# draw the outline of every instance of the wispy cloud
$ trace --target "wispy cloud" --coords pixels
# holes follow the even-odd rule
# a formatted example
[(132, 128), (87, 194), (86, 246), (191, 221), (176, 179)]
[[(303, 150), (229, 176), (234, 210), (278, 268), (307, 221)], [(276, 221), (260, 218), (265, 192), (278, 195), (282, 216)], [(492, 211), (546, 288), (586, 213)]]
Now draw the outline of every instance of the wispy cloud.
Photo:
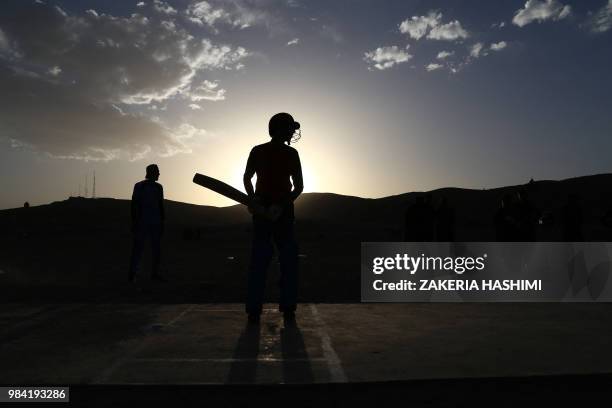
[(167, 2), (159, 0), (153, 0), (153, 9), (159, 13), (170, 15), (174, 15), (177, 14), (177, 10), (169, 4)]
[(384, 70), (401, 63), (406, 62), (413, 57), (408, 52), (409, 45), (404, 49), (397, 46), (382, 46), (384, 47), (379, 47), (372, 51), (365, 53), (364, 60), (370, 64), (375, 68), (379, 70)]
[(288, 42), (287, 41), (287, 46), (297, 45), (299, 42), (299, 38), (295, 38), (293, 39)]
[(612, 0), (609, 0), (607, 4), (606, 4), (589, 18), (587, 22), (587, 27), (593, 32), (598, 33), (602, 33), (607, 31), (612, 28)]
[(188, 90), (186, 93), (190, 98), (194, 102), (198, 102), (203, 100), (214, 101), (220, 101), (225, 99), (225, 89), (219, 88), (218, 82), (206, 80), (204, 80), (201, 84)]
[(262, 26), (271, 31), (282, 31), (286, 25), (279, 16), (278, 11), (285, 7), (294, 7), (292, 4), (282, 0), (259, 1), (255, 0), (203, 0), (192, 2), (184, 12), (185, 17), (193, 23), (211, 28), (213, 32), (218, 33), (220, 27), (224, 25), (230, 27), (241, 29), (257, 26)]
[(571, 12), (571, 8), (569, 5), (565, 5), (556, 0), (528, 0), (523, 7), (516, 12), (512, 22), (517, 26), (522, 27), (535, 21), (542, 22), (548, 20), (552, 20), (554, 21), (563, 19), (569, 16)]

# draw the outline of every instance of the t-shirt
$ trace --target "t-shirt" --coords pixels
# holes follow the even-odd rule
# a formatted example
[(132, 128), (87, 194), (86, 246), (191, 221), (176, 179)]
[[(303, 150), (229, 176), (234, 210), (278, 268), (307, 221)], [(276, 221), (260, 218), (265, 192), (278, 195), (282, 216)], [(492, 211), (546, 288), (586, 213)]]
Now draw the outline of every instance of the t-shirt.
[(154, 181), (148, 180), (144, 180), (135, 184), (132, 197), (133, 206), (135, 204), (139, 215), (138, 222), (141, 224), (151, 225), (152, 224), (162, 224), (162, 216), (163, 190), (162, 185)]
[(301, 176), (301, 167), (299, 155), (296, 149), (284, 144), (270, 142), (256, 146), (251, 151), (247, 163), (247, 170), (253, 170), (257, 176), (257, 180), (255, 189), (255, 193), (269, 203), (273, 203), (285, 199), (292, 189), (291, 177)]

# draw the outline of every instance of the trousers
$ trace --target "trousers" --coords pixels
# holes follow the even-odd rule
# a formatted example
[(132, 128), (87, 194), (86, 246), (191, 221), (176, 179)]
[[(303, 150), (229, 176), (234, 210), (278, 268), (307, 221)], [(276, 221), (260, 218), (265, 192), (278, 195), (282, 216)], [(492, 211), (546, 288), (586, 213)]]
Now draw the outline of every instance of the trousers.
[(274, 222), (258, 216), (253, 216), (253, 234), (251, 260), (248, 275), (248, 290), (245, 308), (248, 314), (261, 314), (266, 282), (267, 271), (274, 253), (274, 245), (277, 248), (280, 265), (280, 279), (279, 284), (280, 288), (279, 311), (296, 311), (298, 284), (298, 247), (294, 232), (294, 218), (289, 216), (283, 216)]
[(151, 273), (153, 277), (159, 274), (159, 270), (161, 255), (161, 243), (162, 229), (161, 225), (151, 224), (145, 224), (136, 226), (133, 233), (133, 242), (130, 266), (130, 279), (135, 276), (139, 269), (142, 256), (146, 242), (150, 240), (151, 244), (152, 260), (152, 269)]

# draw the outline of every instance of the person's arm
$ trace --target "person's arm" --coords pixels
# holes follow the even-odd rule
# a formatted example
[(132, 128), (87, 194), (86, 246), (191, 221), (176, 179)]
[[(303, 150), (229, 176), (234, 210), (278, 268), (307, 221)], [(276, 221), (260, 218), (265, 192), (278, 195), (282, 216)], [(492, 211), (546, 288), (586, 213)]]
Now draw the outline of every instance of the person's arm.
[(254, 162), (253, 153), (253, 149), (249, 155), (243, 178), (243, 182), (246, 194), (250, 197), (255, 196), (254, 188), (252, 183), (252, 179), (255, 174)]
[(161, 230), (163, 234), (164, 229), (165, 217), (164, 198), (163, 187), (160, 183), (160, 196), (159, 200), (160, 200), (159, 204), (161, 221)]
[(162, 222), (165, 221), (165, 217), (164, 200), (163, 186), (160, 183), (160, 196), (159, 200), (160, 216)]
[(138, 188), (138, 183), (134, 187), (132, 196), (131, 205), (131, 228), (133, 232), (139, 220), (140, 214), (140, 196)]
[(303, 180), (302, 169), (300, 160), (299, 155), (296, 150), (295, 167), (292, 176), (291, 174), (293, 185), (293, 189), (291, 192), (290, 196), (291, 202), (298, 198), (301, 193), (302, 193), (304, 188), (303, 184)]

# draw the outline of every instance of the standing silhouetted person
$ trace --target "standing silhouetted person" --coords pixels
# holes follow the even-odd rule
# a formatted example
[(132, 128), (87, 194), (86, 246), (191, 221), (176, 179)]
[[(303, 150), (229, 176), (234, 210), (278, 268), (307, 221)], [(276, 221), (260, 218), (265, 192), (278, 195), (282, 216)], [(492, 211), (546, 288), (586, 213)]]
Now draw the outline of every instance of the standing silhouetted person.
[(494, 216), (494, 220), (496, 235), (496, 240), (499, 242), (513, 242), (519, 240), (519, 223), (517, 215), (515, 200), (511, 194), (504, 194), (499, 207)]
[[(280, 294), (279, 309), (283, 314), (286, 321), (294, 320), (297, 301), (298, 271), (298, 248), (294, 233), (294, 207), (293, 202), (303, 191), (302, 171), (298, 152), (289, 145), (300, 126), (288, 113), (278, 113), (269, 120), (269, 133), (271, 141), (254, 147), (251, 151), (247, 163), (243, 180), (247, 194), (253, 197), (267, 209), (274, 208), (281, 214), (275, 221), (253, 211), (253, 236), (251, 261), (248, 278), (248, 291), (245, 309), (251, 323), (258, 323), (261, 314), (268, 266), (273, 256), (273, 242), (278, 250), (280, 265)], [(257, 181), (254, 189), (251, 180), (256, 173)]]
[(539, 210), (532, 204), (527, 191), (524, 189), (517, 193), (515, 203), (515, 210), (519, 224), (519, 237), (518, 241), (525, 242), (531, 242), (536, 241), (536, 231), (541, 214)]
[(145, 243), (149, 239), (151, 243), (152, 253), (152, 278), (158, 280), (164, 280), (160, 275), (159, 271), (161, 252), (161, 239), (164, 229), (164, 220), (165, 218), (163, 200), (164, 202), (163, 188), (161, 184), (157, 183), (160, 173), (157, 165), (152, 164), (147, 166), (145, 180), (136, 183), (134, 187), (131, 204), (132, 231), (133, 237), (133, 245), (129, 277), (129, 282), (134, 282), (140, 263)]
[(436, 212), (435, 220), (436, 222), (436, 241), (443, 242), (453, 242), (455, 238), (455, 210), (448, 204), (448, 200), (444, 197), (441, 202), (441, 203)]
[(434, 235), (434, 231), (435, 213), (429, 198), (422, 195), (418, 195), (414, 203), (407, 208), (405, 215), (404, 236), (404, 240), (410, 242), (429, 242), (433, 241)]
[(562, 210), (563, 234), (563, 240), (567, 242), (578, 242), (583, 241), (582, 225), (583, 223), (583, 213), (580, 204), (578, 194), (570, 194), (568, 197), (568, 201)]

